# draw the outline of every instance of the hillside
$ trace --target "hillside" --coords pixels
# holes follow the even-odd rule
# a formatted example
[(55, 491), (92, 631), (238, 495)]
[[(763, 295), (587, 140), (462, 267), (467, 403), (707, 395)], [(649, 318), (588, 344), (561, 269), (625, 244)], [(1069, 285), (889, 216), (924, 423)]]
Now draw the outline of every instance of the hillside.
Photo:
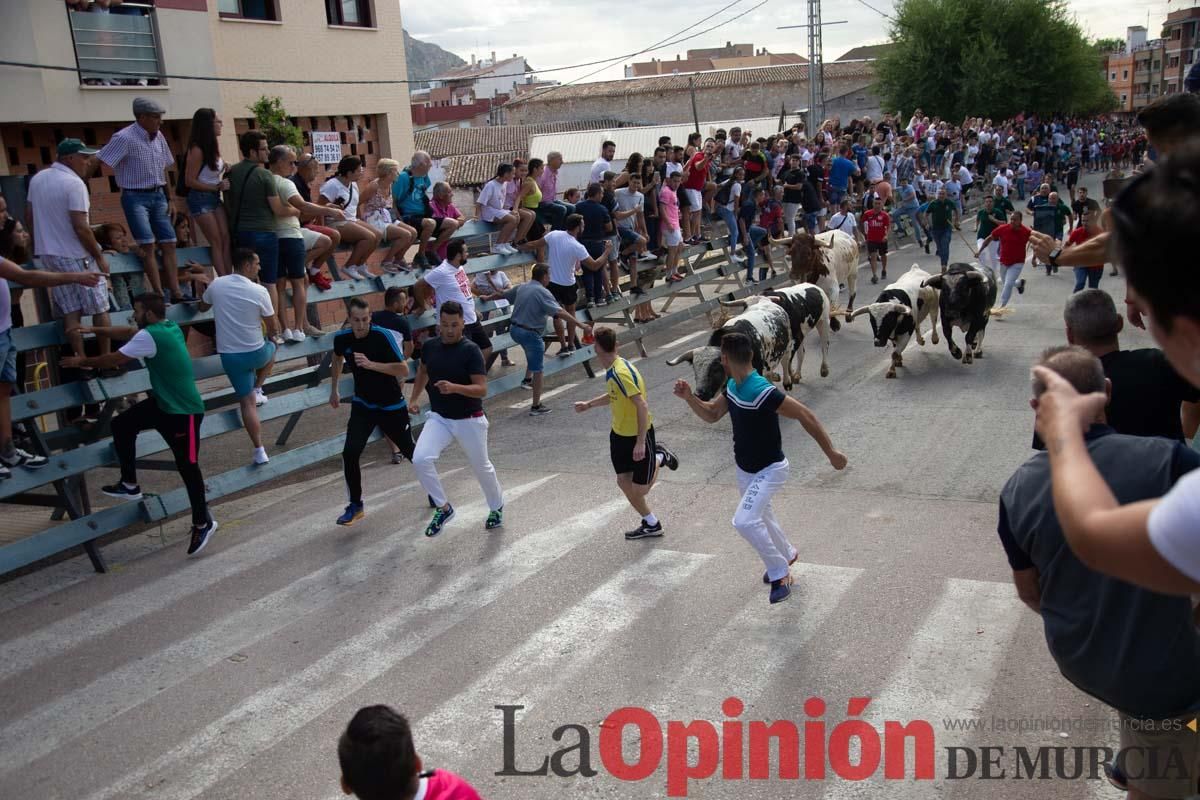
[(404, 43), (409, 80), (425, 81), (449, 69), (467, 63), (461, 58), (431, 42), (426, 42), (412, 38), (404, 29)]

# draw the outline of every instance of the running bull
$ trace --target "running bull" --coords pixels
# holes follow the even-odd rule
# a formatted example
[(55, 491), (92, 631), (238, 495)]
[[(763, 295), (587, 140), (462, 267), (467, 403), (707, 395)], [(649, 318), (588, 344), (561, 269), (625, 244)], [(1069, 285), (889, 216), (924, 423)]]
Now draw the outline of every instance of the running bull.
[(884, 347), (890, 342), (893, 346), (890, 366), (886, 374), (886, 378), (896, 378), (896, 367), (903, 366), (902, 353), (915, 332), (917, 342), (921, 347), (926, 344), (920, 328), (927, 318), (931, 321), (932, 338), (934, 345), (938, 343), (937, 323), (939, 312), (938, 289), (925, 284), (932, 276), (915, 264), (906, 273), (880, 293), (875, 302), (854, 312), (852, 318), (864, 314), (869, 314), (876, 347)]
[(815, 284), (821, 288), (832, 302), (834, 307), (831, 313), (841, 312), (836, 306), (840, 301), (840, 286), (845, 285), (848, 291), (847, 322), (854, 305), (859, 255), (859, 246), (853, 237), (841, 231), (834, 230), (812, 236), (805, 231), (798, 231), (792, 238), (775, 240), (775, 243), (787, 245), (791, 264), (790, 276), (795, 281), (803, 281)]
[[(983, 339), (992, 309), (997, 297), (997, 287), (995, 279), (989, 271), (964, 263), (953, 263), (944, 273), (926, 279), (921, 285), (939, 290), (939, 304), (942, 328), (952, 356), (966, 364), (971, 364), (974, 358), (982, 357)], [(956, 345), (953, 339), (953, 327), (958, 327), (966, 332), (966, 348), (965, 352)]]

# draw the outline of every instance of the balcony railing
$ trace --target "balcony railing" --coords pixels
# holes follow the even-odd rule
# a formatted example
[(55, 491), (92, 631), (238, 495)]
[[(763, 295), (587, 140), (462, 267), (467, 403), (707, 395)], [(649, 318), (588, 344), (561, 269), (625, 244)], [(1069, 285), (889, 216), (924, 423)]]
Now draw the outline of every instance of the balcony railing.
[(90, 85), (159, 85), (164, 83), (162, 61), (153, 6), (135, 3), (123, 3), (118, 11), (110, 13), (68, 12), (81, 84)]

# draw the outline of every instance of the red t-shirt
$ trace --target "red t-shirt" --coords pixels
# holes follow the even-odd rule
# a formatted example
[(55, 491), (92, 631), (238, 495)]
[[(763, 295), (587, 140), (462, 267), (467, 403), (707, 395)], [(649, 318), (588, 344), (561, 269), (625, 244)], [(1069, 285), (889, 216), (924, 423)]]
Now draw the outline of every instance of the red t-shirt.
[(684, 169), (688, 172), (688, 176), (683, 184), (685, 188), (696, 190), (703, 190), (708, 177), (708, 161), (712, 158), (701, 151), (694, 154)]
[(422, 783), (426, 784), (423, 800), (481, 800), (480, 796), (474, 788), (463, 779), (455, 774), (438, 768), (422, 776)]
[[(1073, 230), (1068, 237), (1067, 244), (1072, 245), (1080, 244), (1093, 237), (1084, 227), (1080, 227)], [(1102, 270), (1104, 265), (1101, 264), (1097, 265), (1092, 265), (1085, 267), (1087, 269)]]
[(1022, 225), (1014, 228), (1009, 222), (996, 227), (991, 234), (992, 239), (999, 242), (999, 259), (1001, 264), (1006, 266), (1025, 262), (1026, 248), (1033, 229)]
[(870, 209), (863, 214), (862, 221), (867, 242), (882, 242), (887, 239), (890, 223), (890, 216), (887, 212), (882, 210)]

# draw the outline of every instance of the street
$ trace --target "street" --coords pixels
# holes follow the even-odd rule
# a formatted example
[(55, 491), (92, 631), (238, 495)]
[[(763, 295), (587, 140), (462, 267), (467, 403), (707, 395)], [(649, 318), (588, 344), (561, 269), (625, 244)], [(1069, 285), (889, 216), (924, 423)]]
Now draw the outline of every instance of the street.
[[(339, 797), (336, 739), (359, 706), (385, 702), (408, 714), (425, 768), (445, 767), (469, 779), (485, 797), (530, 800), (571, 797), (652, 798), (668, 796), (668, 761), (708, 764), (710, 777), (683, 782), (692, 798), (1088, 798), (1121, 796), (1100, 777), (1089, 781), (1086, 748), (1116, 747), (1115, 713), (1071, 687), (1048, 656), (1039, 618), (1018, 601), (995, 530), (999, 489), (1030, 452), (1029, 368), (1043, 348), (1064, 343), (1062, 308), (1075, 280), (1069, 267), (1051, 277), (1026, 267), (1027, 290), (988, 326), (983, 358), (968, 367), (951, 359), (945, 342), (910, 343), (897, 379), (884, 379), (889, 353), (873, 346), (865, 316), (832, 335), (829, 378), (820, 378), (817, 340), (810, 336), (802, 383), (791, 393), (815, 411), (850, 464), (836, 473), (797, 423), (784, 422), (784, 446), (793, 474), (774, 507), (800, 553), (792, 599), (770, 607), (758, 557), (729, 524), (738, 498), (728, 420), (706, 426), (670, 393), (676, 377), (693, 380), (690, 365), (666, 366), (666, 358), (705, 342), (703, 317), (647, 340), (648, 357), (635, 360), (647, 382), (657, 438), (680, 456), (681, 468), (664, 474), (649, 498), (667, 533), (660, 539), (626, 542), (621, 535), (638, 521), (615, 486), (608, 454), (608, 411), (574, 414), (571, 403), (602, 394), (605, 385), (575, 369), (547, 381), (548, 417), (530, 418), (528, 395), (513, 392), (488, 402), (491, 454), (507, 496), (503, 529), (484, 532), (485, 503), (461, 452), (450, 448), (440, 464), (457, 516), (435, 540), (421, 536), (429, 511), (410, 464), (392, 466), (380, 442), (364, 454), (365, 519), (347, 530), (332, 524), (346, 502), (339, 459), (214, 507), (221, 528), (201, 558), (184, 558), (185, 518), (106, 546), (113, 572), (93, 575), (82, 556), (0, 584), (0, 797), (44, 800), (325, 799)], [(884, 722), (928, 721), (934, 740), (934, 780), (913, 780), (920, 748), (908, 745), (903, 779), (885, 779), (882, 757), (865, 781), (842, 778), (831, 764), (846, 742), (832, 732), (850, 715), (865, 721), (884, 740)], [(781, 756), (770, 747), (770, 780), (750, 780), (756, 758), (739, 759), (720, 723), (824, 722), (825, 777), (809, 774), (801, 752), (798, 781), (780, 779)], [(602, 720), (627, 705), (648, 710), (662, 726), (661, 764), (638, 781), (611, 775), (615, 754), (602, 755)], [(1082, 768), (1079, 780), (1014, 776), (1017, 748), (1067, 748), (1066, 772)], [(888, 280), (874, 286), (861, 268), (856, 305), (861, 306), (914, 263), (936, 274), (937, 260), (910, 244), (892, 252)], [(715, 746), (685, 742), (667, 723), (709, 719), (726, 744), (717, 764)], [(344, 425), (345, 413), (322, 409), (302, 422), (330, 436)], [(632, 725), (624, 730), (624, 764), (635, 765), (644, 756)], [(971, 748), (978, 761), (970, 777), (958, 750), (955, 779), (947, 773), (951, 747)], [(1126, 325), (1123, 348), (1152, 346), (1147, 334)], [(1101, 285), (1121, 304), (1125, 283), (1107, 270)], [(987, 781), (982, 747), (1004, 748)], [(495, 774), (538, 771), (546, 757), (567, 748), (546, 775)], [(962, 237), (954, 236), (951, 262), (972, 260)], [(854, 765), (871, 750), (856, 738), (849, 748)], [(725, 698), (739, 698), (745, 710), (728, 716)], [(509, 707), (511, 749), (506, 770), (505, 711)], [(557, 774), (578, 772), (582, 752), (595, 776)], [(974, 243), (974, 220), (963, 220), (963, 235)], [(173, 486), (174, 473), (159, 474), (155, 486)], [(1084, 181), (1099, 196), (1097, 175)]]

